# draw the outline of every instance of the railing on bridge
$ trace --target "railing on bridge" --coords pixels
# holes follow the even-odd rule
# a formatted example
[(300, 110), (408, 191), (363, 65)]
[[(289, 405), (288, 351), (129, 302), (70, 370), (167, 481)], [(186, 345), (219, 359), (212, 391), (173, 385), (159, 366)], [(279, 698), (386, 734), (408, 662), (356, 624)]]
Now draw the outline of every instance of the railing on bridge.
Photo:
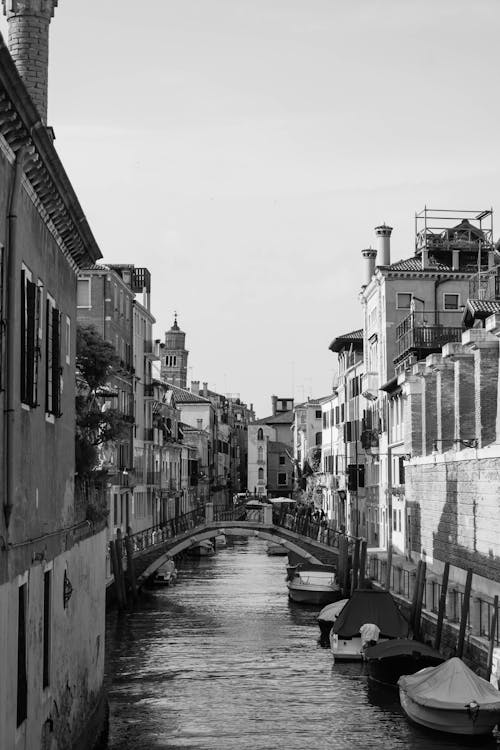
[[(117, 552), (126, 568), (126, 540), (129, 540), (134, 556), (192, 530), (198, 529), (202, 530), (207, 524), (206, 510), (204, 506), (183, 515), (137, 532), (124, 538), (118, 537), (116, 541)], [(356, 539), (326, 525), (312, 520), (306, 516), (282, 512), (274, 512), (272, 518), (272, 525), (288, 530), (301, 536), (323, 544), (333, 549), (339, 549), (341, 538), (347, 538), (349, 553), (354, 546)], [(263, 509), (257, 518), (253, 509), (251, 518), (246, 517), (248, 512), (244, 505), (231, 508), (214, 505), (213, 510), (213, 522), (220, 523), (239, 521), (264, 521)]]

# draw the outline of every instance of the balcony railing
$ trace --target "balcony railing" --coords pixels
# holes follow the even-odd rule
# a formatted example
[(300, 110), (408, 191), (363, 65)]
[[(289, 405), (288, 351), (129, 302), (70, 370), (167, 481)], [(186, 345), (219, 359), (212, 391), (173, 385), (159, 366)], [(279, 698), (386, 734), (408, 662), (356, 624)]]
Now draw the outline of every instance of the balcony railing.
[[(396, 327), (396, 351), (395, 364), (412, 352), (417, 354), (417, 360), (430, 353), (439, 351), (447, 343), (461, 341), (463, 327), (459, 326), (448, 326), (434, 323), (428, 324), (421, 314), (411, 313)], [(446, 311), (447, 314), (452, 311)]]
[(469, 298), (483, 300), (500, 300), (500, 276), (498, 272), (498, 268), (492, 268), (473, 275), (469, 281)]

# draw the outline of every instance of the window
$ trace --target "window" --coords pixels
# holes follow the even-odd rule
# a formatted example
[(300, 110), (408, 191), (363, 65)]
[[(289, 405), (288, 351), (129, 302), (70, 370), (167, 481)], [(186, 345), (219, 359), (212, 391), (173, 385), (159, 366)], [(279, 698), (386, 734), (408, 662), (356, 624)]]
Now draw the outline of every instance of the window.
[(17, 727), (19, 727), (27, 717), (27, 671), (26, 648), (26, 636), (27, 584), (22, 584), (18, 590), (18, 637), (17, 660)]
[(316, 410), (316, 419), (321, 419), (322, 417), (322, 411), (320, 410)]
[(286, 461), (286, 456), (284, 455), (280, 455), (279, 458), (279, 464), (281, 465), (285, 465)]
[(60, 406), (61, 386), (60, 343), (60, 312), (55, 306), (54, 300), (47, 294), (46, 311), (46, 328), (47, 332), (46, 345), (46, 412), (57, 417), (61, 416)]
[(321, 432), (317, 432), (315, 436), (315, 442), (316, 446), (320, 446), (322, 443), (322, 434)]
[(50, 641), (51, 605), (51, 571), (49, 570), (44, 572), (44, 587), (43, 632), (43, 688), (49, 687), (50, 682)]
[(259, 480), (263, 480), (264, 478), (264, 470), (263, 468), (259, 468), (258, 471), (258, 478)]
[(287, 484), (287, 473), (285, 472), (279, 472), (278, 475), (278, 485), (282, 486)]
[(263, 433), (263, 429), (259, 427), (257, 435), (257, 440), (263, 440), (264, 438)]
[(397, 293), (397, 309), (411, 309), (412, 293)]
[(258, 448), (258, 462), (263, 461), (263, 448), (264, 447), (260, 446)]
[(28, 269), (22, 269), (21, 274), (21, 401), (30, 406), (37, 406), (37, 370), (38, 332), (39, 328), (36, 316), (38, 292), (36, 284), (31, 282)]
[(455, 293), (443, 293), (443, 310), (458, 310), (460, 301), (459, 294)]
[(77, 279), (77, 308), (91, 308), (91, 281), (88, 277), (87, 279)]

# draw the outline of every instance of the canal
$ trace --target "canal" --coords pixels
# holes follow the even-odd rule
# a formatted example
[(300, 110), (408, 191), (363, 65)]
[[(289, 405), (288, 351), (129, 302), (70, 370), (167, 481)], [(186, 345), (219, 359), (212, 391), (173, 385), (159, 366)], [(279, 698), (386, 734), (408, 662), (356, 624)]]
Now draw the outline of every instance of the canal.
[[(330, 651), (318, 645), (317, 608), (305, 608), (289, 602), (285, 582), (285, 557), (267, 557), (263, 541), (252, 538), (232, 540), (212, 558), (186, 559), (179, 564), (179, 578), (176, 587), (147, 590), (134, 610), (118, 617), (116, 612), (109, 613), (107, 627), (107, 684), (110, 702), (110, 723), (109, 750), (274, 750), (334, 749), (431, 750), (471, 748), (467, 745), (410, 725), (400, 711), (397, 692), (372, 686), (360, 665), (333, 665)], [(495, 743), (488, 741), (484, 747), (495, 748)]]

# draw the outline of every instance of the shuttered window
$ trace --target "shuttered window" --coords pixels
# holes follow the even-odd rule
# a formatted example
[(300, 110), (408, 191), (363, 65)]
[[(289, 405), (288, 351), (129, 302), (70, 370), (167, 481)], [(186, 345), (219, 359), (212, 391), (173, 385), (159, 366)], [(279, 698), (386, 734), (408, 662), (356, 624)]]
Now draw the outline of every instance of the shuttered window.
[(37, 406), (37, 389), (36, 385), (37, 373), (37, 350), (38, 328), (36, 315), (38, 292), (36, 284), (31, 282), (27, 276), (24, 268), (21, 272), (21, 368), (20, 379), (21, 401), (30, 406)]
[(46, 326), (47, 330), (46, 349), (46, 412), (57, 417), (61, 417), (61, 365), (60, 324), (61, 316), (52, 299), (48, 298), (46, 305)]

